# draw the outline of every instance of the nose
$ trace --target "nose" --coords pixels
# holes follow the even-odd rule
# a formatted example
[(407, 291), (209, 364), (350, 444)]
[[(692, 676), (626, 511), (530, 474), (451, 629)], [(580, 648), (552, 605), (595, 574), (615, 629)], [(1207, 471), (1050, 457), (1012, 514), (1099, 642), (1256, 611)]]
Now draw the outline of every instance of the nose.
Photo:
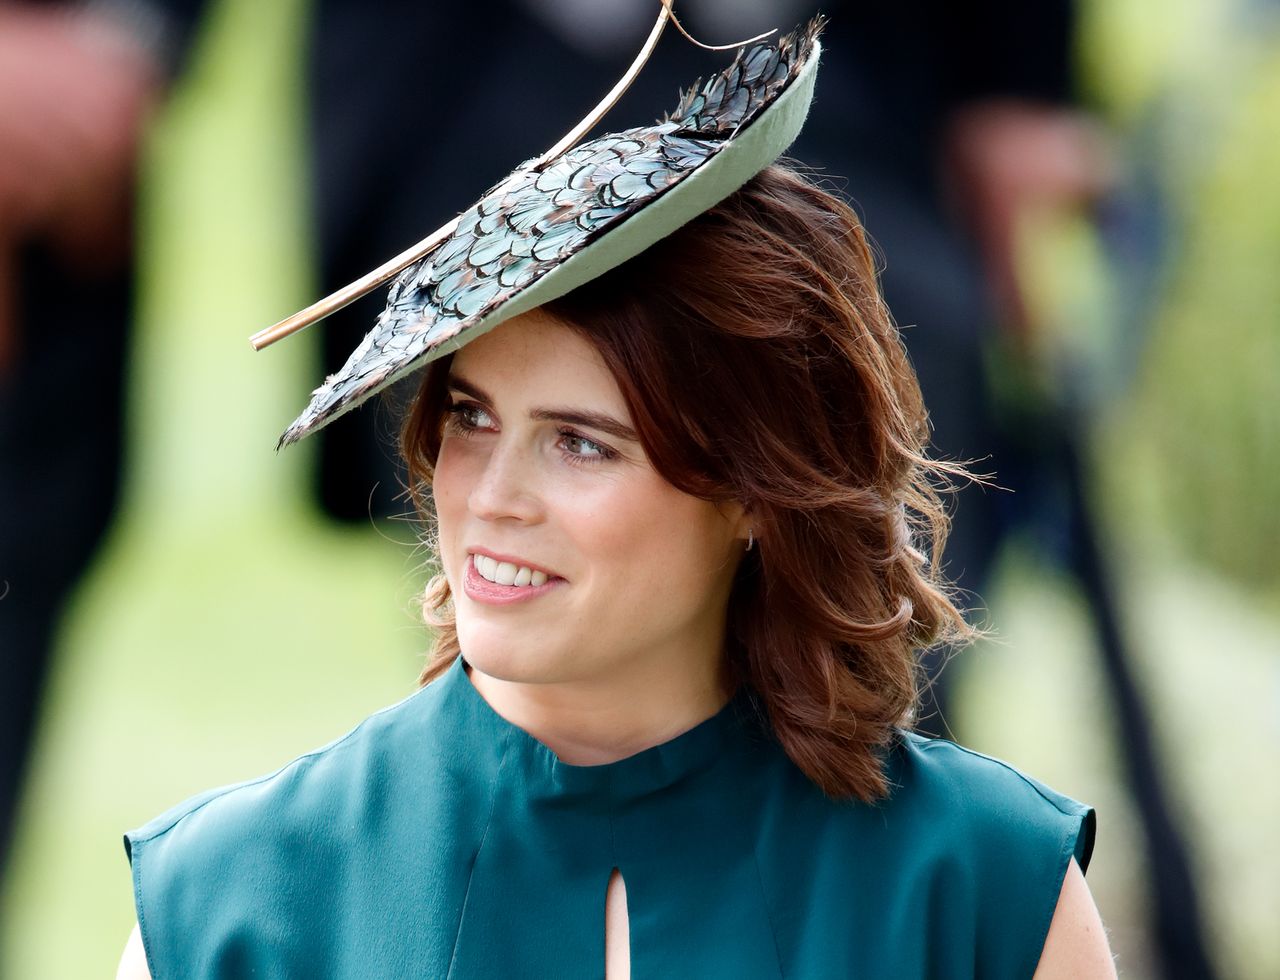
[(492, 521), (510, 520), (522, 523), (535, 523), (541, 518), (542, 506), (536, 491), (536, 473), (531, 450), (514, 441), (499, 440), (488, 457), (467, 499), (470, 512), (481, 520)]

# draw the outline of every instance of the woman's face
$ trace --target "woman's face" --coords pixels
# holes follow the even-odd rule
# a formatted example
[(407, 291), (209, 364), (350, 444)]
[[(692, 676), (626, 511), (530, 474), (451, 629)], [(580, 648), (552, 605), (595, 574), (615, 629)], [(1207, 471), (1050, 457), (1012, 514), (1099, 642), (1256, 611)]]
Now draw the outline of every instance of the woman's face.
[(740, 506), (718, 506), (678, 491), (653, 469), (642, 450), (618, 385), (589, 340), (537, 309), (508, 321), (455, 354), (449, 376), (450, 405), (433, 481), (442, 565), (454, 598), (459, 643), (468, 662), (485, 673), (508, 681), (536, 683), (644, 683), (702, 672), (720, 662), (729, 590), (748, 529)]

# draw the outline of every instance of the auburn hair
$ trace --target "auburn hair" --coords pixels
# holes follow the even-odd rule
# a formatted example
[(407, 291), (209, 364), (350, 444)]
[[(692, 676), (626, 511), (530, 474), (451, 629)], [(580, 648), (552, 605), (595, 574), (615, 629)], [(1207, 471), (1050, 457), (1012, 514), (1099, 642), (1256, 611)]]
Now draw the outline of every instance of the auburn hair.
[[(759, 544), (742, 557), (729, 599), (726, 659), (733, 680), (748, 685), (780, 746), (828, 797), (874, 800), (887, 792), (882, 760), (895, 729), (911, 725), (917, 698), (917, 649), (968, 639), (973, 634), (940, 577), (940, 558), (948, 523), (939, 493), (964, 472), (960, 466), (927, 458), (928, 422), (916, 376), (879, 290), (873, 254), (852, 208), (786, 164), (774, 164), (716, 206), (624, 264), (541, 308), (591, 340), (618, 382), (648, 460), (672, 486), (702, 499), (745, 503)], [(430, 520), (430, 485), (443, 431), (449, 358), (429, 366), (401, 433), (411, 494), (422, 516)], [(442, 574), (428, 584), (423, 613), (437, 632), (420, 684), (442, 674), (459, 652), (451, 596)]]

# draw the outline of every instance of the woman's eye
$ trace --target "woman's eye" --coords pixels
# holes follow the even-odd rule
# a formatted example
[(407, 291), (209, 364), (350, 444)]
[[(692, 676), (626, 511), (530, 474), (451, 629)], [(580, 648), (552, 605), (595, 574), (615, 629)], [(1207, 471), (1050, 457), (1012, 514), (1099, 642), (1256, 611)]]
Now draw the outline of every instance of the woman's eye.
[(573, 432), (569, 431), (561, 431), (561, 444), (569, 456), (576, 461), (590, 461), (611, 459), (616, 455), (614, 451)]
[(494, 427), (494, 421), (487, 411), (480, 406), (473, 403), (462, 403), (449, 406), (448, 411), (450, 426), (460, 432), (467, 433), (477, 430), (490, 428)]

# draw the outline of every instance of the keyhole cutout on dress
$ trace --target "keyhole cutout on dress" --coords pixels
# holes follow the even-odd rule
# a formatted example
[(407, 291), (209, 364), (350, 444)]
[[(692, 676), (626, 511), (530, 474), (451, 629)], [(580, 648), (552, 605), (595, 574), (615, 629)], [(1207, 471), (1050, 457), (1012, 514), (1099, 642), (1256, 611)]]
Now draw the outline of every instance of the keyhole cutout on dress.
[(607, 886), (605, 908), (605, 928), (606, 980), (629, 980), (630, 974), (629, 939), (629, 921), (625, 883), (619, 869), (614, 867)]

